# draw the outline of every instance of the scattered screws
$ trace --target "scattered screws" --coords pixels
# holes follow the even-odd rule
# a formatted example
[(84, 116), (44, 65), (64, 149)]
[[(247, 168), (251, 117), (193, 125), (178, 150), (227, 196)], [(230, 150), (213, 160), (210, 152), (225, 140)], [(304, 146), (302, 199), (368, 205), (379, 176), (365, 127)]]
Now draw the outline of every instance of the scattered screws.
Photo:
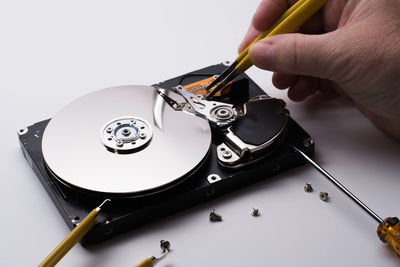
[(319, 196), (322, 201), (327, 201), (328, 199), (328, 193), (326, 192), (320, 192)]
[(312, 192), (313, 190), (313, 188), (311, 184), (310, 183), (306, 183), (306, 185), (304, 187), (304, 191), (307, 192)]
[(210, 221), (215, 222), (222, 221), (222, 216), (216, 213), (215, 214), (215, 209), (212, 209), (209, 215), (209, 217)]
[(160, 246), (162, 250), (163, 253), (168, 252), (170, 249), (170, 242), (166, 240), (160, 240)]
[(259, 209), (255, 207), (256, 208), (253, 208), (251, 215), (255, 217), (258, 217), (260, 214)]

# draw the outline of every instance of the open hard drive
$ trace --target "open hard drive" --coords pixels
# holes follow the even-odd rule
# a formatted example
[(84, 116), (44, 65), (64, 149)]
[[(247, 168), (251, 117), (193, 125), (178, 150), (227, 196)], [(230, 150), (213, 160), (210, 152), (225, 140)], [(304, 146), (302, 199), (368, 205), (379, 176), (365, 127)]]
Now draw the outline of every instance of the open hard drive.
[(303, 160), (289, 145), (294, 145), (311, 155), (315, 147), (309, 135), (289, 116), (284, 101), (269, 97), (247, 75), (241, 75), (212, 100), (204, 100), (204, 88), (226, 68), (226, 63), (215, 65), (150, 86), (123, 86), (100, 90), (79, 98), (62, 109), (51, 119), (39, 122), (18, 132), (24, 154), (69, 227), (74, 228), (94, 206), (106, 198), (113, 200), (102, 212), (102, 220), (80, 241), (84, 245), (100, 242), (137, 226), (179, 211), (228, 192), (302, 164)]

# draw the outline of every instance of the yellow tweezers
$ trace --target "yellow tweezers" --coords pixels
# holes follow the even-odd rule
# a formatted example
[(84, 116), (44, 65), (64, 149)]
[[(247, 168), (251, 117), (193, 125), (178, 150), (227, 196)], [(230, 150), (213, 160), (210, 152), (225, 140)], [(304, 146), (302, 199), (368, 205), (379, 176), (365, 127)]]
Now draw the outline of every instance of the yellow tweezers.
[(217, 92), (221, 90), (231, 81), (244, 72), (253, 65), (249, 58), (248, 53), (250, 46), (262, 39), (275, 35), (294, 32), (297, 30), (321, 8), (328, 0), (299, 0), (283, 14), (275, 24), (267, 30), (262, 33), (247, 46), (227, 69), (215, 80), (207, 87), (207, 91), (211, 90), (206, 98), (211, 99)]

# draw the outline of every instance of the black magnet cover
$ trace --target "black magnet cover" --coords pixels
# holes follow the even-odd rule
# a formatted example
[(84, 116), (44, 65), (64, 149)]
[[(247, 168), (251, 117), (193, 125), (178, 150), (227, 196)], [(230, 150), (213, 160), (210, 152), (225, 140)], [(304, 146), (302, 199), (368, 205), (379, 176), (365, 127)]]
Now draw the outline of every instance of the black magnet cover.
[(236, 121), (232, 124), (232, 131), (243, 141), (252, 145), (258, 146), (270, 140), (282, 131), (282, 129), (286, 126), (288, 119), (287, 113), (282, 111), (284, 111), (284, 106), (281, 100), (271, 98), (255, 101), (249, 101), (246, 105), (246, 114), (243, 119)]

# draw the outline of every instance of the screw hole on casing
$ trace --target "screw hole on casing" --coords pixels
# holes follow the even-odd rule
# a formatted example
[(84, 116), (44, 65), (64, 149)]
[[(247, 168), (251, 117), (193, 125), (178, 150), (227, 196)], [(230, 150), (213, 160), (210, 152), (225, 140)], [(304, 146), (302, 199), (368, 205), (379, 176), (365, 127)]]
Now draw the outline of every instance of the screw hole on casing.
[(216, 192), (212, 189), (206, 192), (206, 196), (209, 197), (213, 196), (215, 193)]

